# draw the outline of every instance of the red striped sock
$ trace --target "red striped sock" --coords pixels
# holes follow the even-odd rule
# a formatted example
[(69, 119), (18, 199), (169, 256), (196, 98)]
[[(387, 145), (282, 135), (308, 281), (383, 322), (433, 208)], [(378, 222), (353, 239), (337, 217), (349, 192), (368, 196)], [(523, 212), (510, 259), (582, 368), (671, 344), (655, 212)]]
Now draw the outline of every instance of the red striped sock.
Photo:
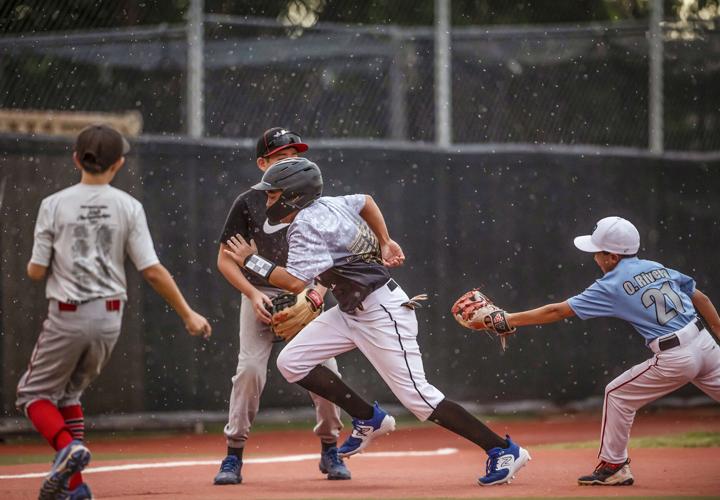
[(56, 406), (50, 400), (38, 400), (27, 406), (26, 411), (29, 418), (38, 432), (43, 436), (56, 451), (61, 449), (68, 445), (73, 439), (72, 435), (65, 423), (64, 418)]
[(84, 440), (84, 419), (82, 407), (78, 403), (78, 405), (67, 406), (59, 408), (59, 410), (64, 419), (66, 426), (70, 431), (74, 439), (79, 440)]
[[(73, 439), (84, 441), (84, 418), (81, 404), (58, 408), (64, 418), (66, 426), (71, 432)], [(78, 487), (83, 481), (81, 473), (78, 472), (71, 477), (69, 481), (69, 488), (71, 491)]]

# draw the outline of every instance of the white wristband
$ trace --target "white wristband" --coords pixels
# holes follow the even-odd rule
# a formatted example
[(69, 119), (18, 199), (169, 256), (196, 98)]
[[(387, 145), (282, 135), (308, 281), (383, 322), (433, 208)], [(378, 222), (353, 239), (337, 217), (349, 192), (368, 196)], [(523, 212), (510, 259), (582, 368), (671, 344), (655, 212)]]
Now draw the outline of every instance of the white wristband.
[(256, 254), (251, 254), (246, 260), (244, 264), (245, 269), (254, 273), (262, 278), (267, 280), (269, 276), (275, 268), (276, 264)]

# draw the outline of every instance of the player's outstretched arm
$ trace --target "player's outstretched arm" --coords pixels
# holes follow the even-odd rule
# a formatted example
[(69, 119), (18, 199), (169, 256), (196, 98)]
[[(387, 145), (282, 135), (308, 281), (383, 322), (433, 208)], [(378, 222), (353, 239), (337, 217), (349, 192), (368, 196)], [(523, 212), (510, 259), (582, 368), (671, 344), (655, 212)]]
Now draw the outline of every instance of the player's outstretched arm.
[(364, 208), (360, 211), (360, 215), (375, 234), (379, 241), (381, 248), (384, 264), (389, 267), (397, 267), (404, 263), (405, 257), (400, 245), (391, 239), (382, 213), (372, 197), (366, 194), (366, 202)]
[(691, 298), (693, 304), (696, 309), (708, 323), (708, 327), (716, 336), (720, 336), (720, 317), (718, 314), (717, 310), (710, 299), (703, 293), (700, 290), (696, 289)]
[(523, 326), (544, 324), (556, 322), (575, 315), (575, 313), (569, 305), (567, 301), (566, 302), (549, 304), (535, 309), (514, 313), (507, 313), (506, 317), (508, 322), (511, 327), (515, 328)]
[(211, 327), (206, 318), (193, 310), (187, 303), (174, 280), (166, 268), (161, 264), (155, 264), (141, 271), (142, 276), (154, 289), (177, 313), (183, 321), (186, 328), (191, 335), (196, 336), (201, 335), (207, 339), (211, 334)]

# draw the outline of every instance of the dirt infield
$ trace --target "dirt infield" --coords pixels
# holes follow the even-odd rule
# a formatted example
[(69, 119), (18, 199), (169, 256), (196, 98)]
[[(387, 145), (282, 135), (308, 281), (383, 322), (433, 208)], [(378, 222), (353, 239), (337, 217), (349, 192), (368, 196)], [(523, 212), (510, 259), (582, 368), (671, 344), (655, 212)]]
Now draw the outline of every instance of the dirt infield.
[[(336, 499), (526, 497), (707, 496), (720, 495), (720, 448), (651, 448), (631, 450), (632, 469), (636, 479), (636, 486), (616, 488), (577, 486), (576, 477), (590, 472), (596, 463), (596, 449), (554, 449), (543, 445), (597, 439), (599, 416), (572, 416), (492, 423), (497, 432), (511, 432), (514, 439), (530, 449), (533, 459), (511, 485), (482, 488), (475, 483), (484, 468), (484, 453), (473, 445), (435, 426), (406, 428), (374, 441), (368, 454), (352, 458), (348, 463), (353, 475), (352, 481), (327, 481), (317, 470), (318, 443), (309, 431), (260, 432), (253, 434), (246, 450), (242, 485), (217, 487), (211, 484), (224, 448), (223, 437), (218, 435), (185, 435), (159, 438), (107, 440), (88, 443), (96, 457), (85, 476), (97, 498), (168, 498)], [(720, 410), (710, 409), (692, 412), (676, 411), (637, 416), (633, 437), (675, 434), (693, 431), (720, 432)], [(41, 478), (7, 478), (14, 475), (46, 472), (47, 464), (0, 466), (0, 494), (3, 498), (36, 498)], [(40, 443), (29, 445), (0, 445), (1, 455), (34, 455), (48, 453), (45, 445)], [(137, 470), (92, 471), (100, 467), (120, 466), (137, 463)], [(102, 460), (104, 453), (134, 457), (126, 460)], [(427, 456), (407, 456), (406, 451), (435, 453)], [(167, 462), (177, 462), (173, 467), (152, 468)], [(190, 461), (201, 462), (195, 465), (186, 465)]]

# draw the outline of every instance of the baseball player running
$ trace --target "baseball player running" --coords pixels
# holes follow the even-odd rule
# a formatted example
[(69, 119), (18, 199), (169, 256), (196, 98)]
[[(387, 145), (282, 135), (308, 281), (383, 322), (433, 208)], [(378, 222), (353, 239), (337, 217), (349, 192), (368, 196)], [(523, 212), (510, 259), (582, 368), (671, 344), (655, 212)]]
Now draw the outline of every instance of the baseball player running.
[(371, 406), (322, 363), (332, 357), (357, 348), (365, 355), (401, 402), (421, 420), (429, 419), (479, 445), (489, 453), (486, 474), (478, 481), (483, 485), (506, 483), (530, 458), (528, 452), (510, 440), (501, 438), (459, 405), (449, 400), (426, 380), (420, 351), (417, 341), (418, 325), (414, 310), (417, 305), (390, 276), (388, 268), (402, 265), (405, 259), (402, 249), (389, 235), (382, 213), (371, 197), (360, 194), (336, 197), (321, 197), (323, 182), (318, 166), (304, 158), (292, 158), (275, 163), (253, 189), (268, 192), (266, 213), (270, 222), (290, 224), (287, 231), (289, 248), (286, 266), (258, 254), (254, 243), (248, 244), (240, 234), (230, 238), (225, 251), (238, 265), (270, 282), (274, 286), (297, 293), (315, 279), (333, 290), (339, 305), (324, 312), (287, 344), (278, 357), (277, 365), (285, 378), (337, 404), (352, 416), (353, 432), (339, 449), (340, 456), (350, 456), (363, 450), (374, 437), (394, 430), (395, 420), (376, 404)]
[(578, 249), (594, 254), (594, 259), (604, 275), (581, 293), (561, 303), (549, 304), (536, 309), (510, 314), (496, 308), (490, 315), (471, 313), (478, 325), (490, 325), (489, 329), (501, 335), (513, 334), (516, 327), (555, 322), (576, 315), (582, 319), (601, 317), (616, 317), (629, 322), (645, 340), (646, 344), (654, 353), (653, 357), (631, 368), (609, 383), (605, 391), (599, 453), (600, 462), (592, 474), (580, 477), (577, 482), (582, 485), (632, 485), (634, 481), (630, 468), (627, 447), (631, 428), (636, 412), (645, 405), (691, 382), (714, 399), (720, 402), (720, 349), (697, 315), (701, 314), (715, 333), (720, 332), (720, 318), (711, 300), (697, 288), (694, 279), (659, 263), (636, 257), (640, 244), (639, 233), (633, 224), (621, 217), (606, 217), (598, 222), (592, 234), (575, 238), (574, 243)]
[(77, 500), (92, 497), (89, 487), (83, 481), (80, 472), (90, 460), (90, 452), (84, 444), (84, 418), (80, 400), (85, 389), (107, 363), (120, 332), (122, 316), (127, 298), (124, 262), (127, 254), (143, 276), (180, 316), (190, 334), (210, 336), (211, 328), (207, 320), (190, 308), (170, 274), (156, 256), (142, 204), (128, 194), (109, 185), (124, 163), (130, 145), (119, 133), (105, 124), (85, 128), (77, 137), (73, 158), (82, 175), (80, 183), (51, 195), (42, 201), (35, 228), (32, 256), (27, 267), (28, 277), (38, 281), (47, 277), (46, 296), (49, 300), (49, 310), (26, 371), (19, 381), (16, 406), (23, 410), (38, 431), (58, 453), (40, 491), (40, 499), (70, 498)]
[[(240, 317), (238, 362), (230, 397), (228, 422), (224, 430), (227, 443), (227, 454), (214, 480), (216, 485), (239, 484), (242, 480), (241, 472), (243, 451), (253, 421), (258, 412), (260, 397), (266, 382), (267, 368), (274, 338), (270, 325), (271, 317), (266, 307), (272, 305), (271, 300), (283, 291), (256, 274), (240, 269), (225, 251), (228, 247), (224, 242), (237, 233), (254, 241), (262, 254), (283, 265), (287, 258), (286, 223), (269, 224), (265, 213), (266, 193), (256, 190), (248, 190), (237, 197), (227, 217), (220, 241), (217, 265), (226, 280), (242, 293)], [(313, 430), (321, 441), (322, 451), (318, 468), (332, 480), (351, 479), (351, 474), (337, 453), (337, 441), (343, 426), (338, 408), (330, 402), (311, 393), (316, 409), (317, 424)], [(258, 167), (263, 171), (280, 160), (296, 156), (309, 149), (298, 134), (276, 126), (264, 132), (257, 142), (256, 154)], [(336, 360), (332, 358), (326, 361), (326, 367), (338, 374)], [(319, 304), (326, 289), (317, 286)]]

